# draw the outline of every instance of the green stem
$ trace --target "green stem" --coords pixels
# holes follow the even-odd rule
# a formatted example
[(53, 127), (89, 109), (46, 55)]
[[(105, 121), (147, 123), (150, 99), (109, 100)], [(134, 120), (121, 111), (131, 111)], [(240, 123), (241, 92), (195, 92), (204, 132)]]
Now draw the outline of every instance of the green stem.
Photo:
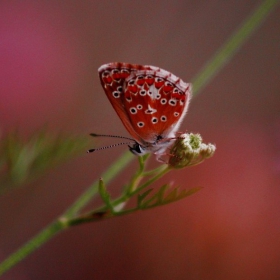
[[(63, 216), (66, 218), (70, 218), (74, 215), (86, 205), (90, 201), (91, 201), (93, 196), (98, 192), (99, 180), (98, 180), (91, 185), (76, 201), (64, 214)], [(128, 152), (126, 152), (112, 165), (108, 168), (106, 172), (103, 173), (101, 177), (102, 177), (104, 181), (109, 182), (118, 174), (120, 173), (120, 171), (124, 169), (124, 167), (128, 165), (134, 158), (132, 154)]]
[[(104, 205), (98, 209), (84, 214), (78, 217), (71, 218), (69, 219), (65, 219), (65, 223), (69, 226), (78, 225), (84, 223), (98, 221), (117, 216), (121, 216), (124, 215), (129, 214), (137, 210), (139, 210), (137, 207), (116, 212), (112, 212), (108, 206)], [(156, 175), (140, 186), (135, 189), (133, 189), (130, 193), (126, 193), (120, 197), (111, 202), (111, 206), (116, 206), (122, 203), (124, 203), (142, 190), (146, 188), (154, 182), (170, 171), (173, 170), (168, 166), (164, 166), (166, 167), (162, 170)]]
[(1, 263), (0, 268), (0, 275), (7, 271), (16, 264), (22, 260), (31, 253), (38, 248), (47, 241), (64, 228), (65, 228), (65, 226), (62, 222), (58, 221), (56, 221), (49, 225), (32, 239), (19, 249), (19, 250), (12, 254), (5, 260)]
[(168, 165), (156, 175), (150, 179), (146, 181), (146, 182), (130, 193), (130, 197), (131, 197), (138, 193), (147, 187), (167, 173), (172, 170)]
[[(226, 42), (218, 52), (205, 66), (201, 72), (197, 75), (193, 81), (193, 88), (194, 94), (197, 94), (217, 73), (232, 57), (234, 54), (265, 18), (275, 7), (279, 0), (267, 0), (263, 2), (243, 24), (241, 28)], [(64, 228), (67, 226), (63, 223), (63, 219), (58, 219), (44, 230), (32, 239), (17, 251), (10, 256), (0, 264), (0, 275), (1, 275), (27, 256), (36, 249)], [(96, 182), (63, 214), (64, 218), (68, 219), (74, 215), (88, 203), (97, 192), (98, 188), (98, 182)], [(103, 175), (104, 180), (107, 182), (111, 180), (132, 160), (132, 156), (126, 153), (109, 168)], [(131, 192), (131, 194), (135, 194), (162, 176), (155, 176), (137, 189)]]
[[(3, 274), (23, 259), (38, 248), (47, 241), (51, 238), (57, 233), (63, 229), (68, 227), (67, 220), (74, 215), (91, 200), (93, 196), (97, 193), (99, 181), (97, 181), (88, 188), (76, 201), (62, 216), (55, 221), (49, 225), (41, 232), (20, 248), (19, 250), (12, 254), (5, 260), (0, 264), (0, 276)], [(133, 158), (131, 154), (127, 152), (118, 159), (102, 176), (107, 182), (113, 179)]]
[(194, 95), (198, 94), (208, 83), (217, 73), (217, 72), (229, 62), (232, 57), (244, 43), (257, 27), (259, 27), (261, 23), (275, 7), (278, 4), (279, 0), (266, 0), (254, 11), (251, 16), (246, 19), (241, 26), (224, 44), (216, 53), (216, 55), (208, 62), (194, 79), (193, 82), (193, 91)]
[(131, 183), (125, 188), (124, 193), (125, 195), (128, 194), (135, 189), (142, 179), (143, 178), (143, 174), (145, 167), (145, 163), (149, 157), (149, 155), (145, 155), (144, 157), (138, 157), (139, 164), (139, 168), (137, 172), (135, 174), (131, 180)]

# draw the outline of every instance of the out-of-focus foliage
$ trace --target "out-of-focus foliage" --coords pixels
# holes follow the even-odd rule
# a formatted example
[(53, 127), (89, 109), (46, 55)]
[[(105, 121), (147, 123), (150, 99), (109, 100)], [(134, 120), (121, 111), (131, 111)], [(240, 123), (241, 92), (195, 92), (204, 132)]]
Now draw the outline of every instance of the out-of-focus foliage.
[(23, 139), (18, 132), (12, 132), (5, 136), (0, 141), (0, 193), (33, 180), (55, 166), (85, 151), (88, 142), (87, 138), (59, 135), (52, 135), (44, 129), (35, 133), (27, 139)]

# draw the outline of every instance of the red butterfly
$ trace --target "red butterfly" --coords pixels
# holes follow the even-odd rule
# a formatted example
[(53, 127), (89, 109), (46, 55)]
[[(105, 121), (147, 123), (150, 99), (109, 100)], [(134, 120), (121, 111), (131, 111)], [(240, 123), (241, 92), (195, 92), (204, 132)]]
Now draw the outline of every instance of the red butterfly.
[[(109, 63), (102, 66), (98, 69), (101, 83), (106, 94), (116, 112), (133, 139), (127, 138), (134, 141), (133, 146), (129, 146), (130, 151), (137, 155), (142, 155), (148, 152), (152, 152), (157, 155), (157, 159), (164, 154), (167, 148), (171, 143), (172, 140), (176, 139), (175, 135), (187, 111), (189, 102), (191, 97), (191, 84), (184, 82), (179, 78), (167, 71), (157, 67), (145, 65), (137, 65), (125, 63)], [(96, 133), (91, 135), (98, 136)], [(90, 152), (96, 149), (91, 149)]]

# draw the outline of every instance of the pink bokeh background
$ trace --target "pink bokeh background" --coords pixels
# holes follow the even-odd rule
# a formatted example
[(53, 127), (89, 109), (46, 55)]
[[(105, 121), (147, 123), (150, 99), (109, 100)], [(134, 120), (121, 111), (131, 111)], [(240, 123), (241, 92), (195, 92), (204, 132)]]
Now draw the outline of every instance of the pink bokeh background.
[[(203, 190), (191, 197), (170, 205), (99, 223), (92, 223), (73, 228), (58, 235), (3, 276), (3, 280), (42, 279), (274, 279), (280, 279), (280, 98), (279, 5), (224, 68), (192, 101), (182, 129), (201, 133), (206, 142), (217, 143), (216, 156), (199, 166), (170, 173), (156, 185), (170, 182), (188, 188), (203, 186)], [(155, 65), (171, 71), (189, 83), (193, 78), (229, 37), (262, 1), (132, 1), (0, 1), (0, 126), (2, 133), (18, 128), (22, 136), (27, 136), (45, 124), (54, 133), (62, 131), (74, 135), (86, 135), (91, 132), (128, 135), (106, 97), (98, 80), (97, 69), (101, 64), (113, 61)], [(0, 261), (8, 256), (58, 216), (124, 151), (124, 147), (90, 155), (86, 154), (51, 171), (35, 182), (0, 196)], [(136, 166), (135, 162), (110, 184), (110, 190), (115, 193), (130, 177)], [(97, 144), (102, 145), (109, 140), (100, 139)]]

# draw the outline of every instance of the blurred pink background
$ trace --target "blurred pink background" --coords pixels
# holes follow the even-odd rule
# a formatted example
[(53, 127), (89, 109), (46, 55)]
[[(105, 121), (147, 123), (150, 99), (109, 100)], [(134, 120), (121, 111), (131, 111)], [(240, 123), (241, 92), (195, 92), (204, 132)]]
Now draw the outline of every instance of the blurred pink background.
[[(206, 142), (217, 143), (216, 156), (199, 166), (171, 173), (160, 181), (157, 185), (169, 182), (188, 188), (203, 186), (203, 190), (191, 197), (167, 206), (103, 222), (77, 226), (58, 235), (3, 276), (4, 280), (67, 279), (280, 279), (280, 78), (280, 27), (278, 6), (243, 46), (230, 62), (192, 101), (182, 129), (201, 133)], [(53, 133), (61, 131), (76, 135), (86, 135), (91, 132), (128, 135), (106, 97), (98, 80), (97, 69), (101, 64), (116, 61), (159, 66), (190, 82), (227, 39), (262, 1), (131, 1), (0, 1), (0, 122), (2, 134), (16, 127), (24, 137), (46, 124)], [(90, 155), (86, 154), (53, 170), (35, 182), (0, 197), (0, 259), (2, 260), (36, 234), (66, 209), (126, 148), (122, 147)], [(114, 180), (110, 188), (115, 193), (130, 177), (135, 168), (134, 164)], [(101, 138), (96, 145), (109, 143)]]

